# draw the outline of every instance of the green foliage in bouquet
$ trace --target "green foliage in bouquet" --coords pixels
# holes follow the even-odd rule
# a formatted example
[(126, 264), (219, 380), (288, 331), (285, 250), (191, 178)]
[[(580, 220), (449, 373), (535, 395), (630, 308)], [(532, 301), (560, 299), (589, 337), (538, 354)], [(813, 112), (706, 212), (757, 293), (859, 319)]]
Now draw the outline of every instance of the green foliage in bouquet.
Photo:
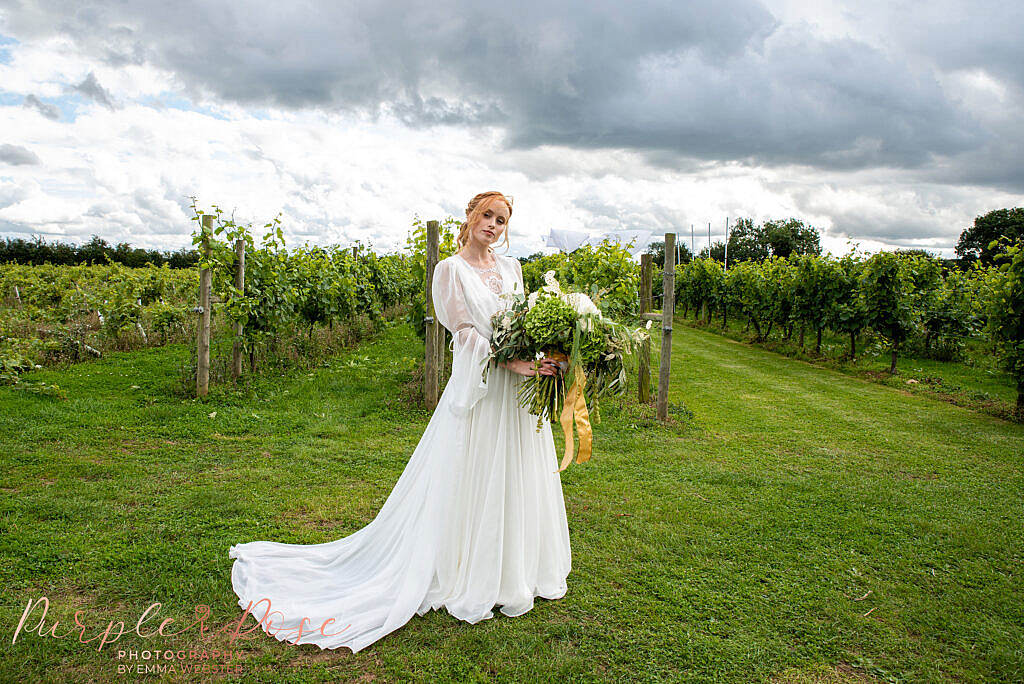
[(576, 357), (583, 366), (591, 366), (597, 363), (609, 345), (604, 330), (599, 327), (595, 327), (594, 329), (586, 332), (580, 332), (577, 339), (577, 347), (575, 353)]
[(524, 329), (534, 343), (538, 348), (553, 345), (563, 345), (569, 341), (577, 318), (575, 310), (566, 302), (557, 296), (547, 295), (539, 298), (535, 306), (527, 311), (523, 321)]
[(562, 361), (562, 372), (554, 376), (536, 375), (524, 379), (519, 391), (520, 404), (538, 417), (538, 430), (546, 417), (555, 420), (560, 416), (567, 392), (578, 379), (577, 368), (581, 371), (584, 380), (583, 395), (598, 420), (598, 399), (607, 394), (621, 394), (626, 388), (624, 357), (635, 352), (640, 342), (647, 337), (646, 331), (619, 324), (604, 315), (588, 297), (579, 292), (563, 292), (552, 270), (542, 276), (547, 285), (527, 298), (522, 295), (506, 295), (507, 306), (492, 317), (492, 359), (503, 362), (519, 359), (530, 360), (550, 356)]

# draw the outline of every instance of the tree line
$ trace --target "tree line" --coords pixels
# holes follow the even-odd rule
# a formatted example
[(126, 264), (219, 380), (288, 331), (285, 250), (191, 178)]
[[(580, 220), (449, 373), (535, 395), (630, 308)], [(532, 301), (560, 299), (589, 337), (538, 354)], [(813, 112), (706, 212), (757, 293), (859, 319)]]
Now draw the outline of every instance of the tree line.
[(198, 264), (200, 256), (196, 249), (182, 248), (176, 251), (149, 250), (132, 246), (125, 242), (111, 245), (101, 237), (93, 235), (89, 241), (81, 245), (75, 245), (62, 242), (48, 242), (38, 235), (31, 240), (19, 238), (5, 238), (0, 244), (0, 263), (13, 263), (25, 265), (40, 265), (47, 264), (60, 265), (105, 264), (115, 263), (134, 268), (141, 268), (150, 265), (158, 267), (165, 265), (174, 269), (191, 269)]
[[(728, 245), (719, 239), (695, 255), (686, 243), (685, 235), (681, 233), (676, 237), (680, 253), (677, 264), (685, 264), (696, 258), (710, 259), (725, 264), (727, 253), (729, 265), (747, 261), (762, 261), (773, 256), (788, 257), (795, 255), (821, 255), (820, 230), (796, 218), (768, 220), (756, 225), (750, 218), (739, 218), (729, 234)], [(965, 270), (975, 263), (985, 266), (993, 266), (995, 257), (1004, 249), (998, 246), (998, 241), (1003, 240), (1011, 244), (1024, 237), (1024, 207), (996, 209), (975, 218), (973, 224), (962, 231), (955, 249), (956, 259), (941, 258), (922, 249), (897, 249), (894, 253), (936, 258), (940, 261), (944, 270), (955, 268)], [(653, 263), (660, 268), (664, 268), (664, 242), (651, 242), (646, 252), (653, 254)]]

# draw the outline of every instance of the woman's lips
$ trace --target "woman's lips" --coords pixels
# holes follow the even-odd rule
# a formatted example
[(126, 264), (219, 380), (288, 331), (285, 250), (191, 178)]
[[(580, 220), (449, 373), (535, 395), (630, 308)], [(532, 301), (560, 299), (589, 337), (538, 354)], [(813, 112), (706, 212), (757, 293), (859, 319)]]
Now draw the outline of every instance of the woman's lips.
[(489, 236), (493, 237), (493, 232), (484, 230), (486, 231), (483, 232)]

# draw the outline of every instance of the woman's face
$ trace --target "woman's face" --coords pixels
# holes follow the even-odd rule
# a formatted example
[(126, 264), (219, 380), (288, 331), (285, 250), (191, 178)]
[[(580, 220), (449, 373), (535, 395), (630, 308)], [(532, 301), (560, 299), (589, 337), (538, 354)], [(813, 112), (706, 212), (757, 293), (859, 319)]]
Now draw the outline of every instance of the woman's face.
[(493, 198), (483, 212), (469, 229), (469, 242), (475, 242), (481, 247), (485, 249), (498, 241), (501, 237), (506, 228), (506, 224), (509, 219), (509, 213), (507, 205), (500, 198)]

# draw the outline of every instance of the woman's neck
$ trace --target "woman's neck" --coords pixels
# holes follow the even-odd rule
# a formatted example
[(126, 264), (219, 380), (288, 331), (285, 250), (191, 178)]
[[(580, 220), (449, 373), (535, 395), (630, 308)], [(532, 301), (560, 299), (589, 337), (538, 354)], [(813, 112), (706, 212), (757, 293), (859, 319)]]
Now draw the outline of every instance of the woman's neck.
[(464, 246), (458, 253), (466, 260), (475, 265), (482, 267), (490, 266), (496, 259), (496, 257), (492, 257), (487, 248), (471, 243)]

